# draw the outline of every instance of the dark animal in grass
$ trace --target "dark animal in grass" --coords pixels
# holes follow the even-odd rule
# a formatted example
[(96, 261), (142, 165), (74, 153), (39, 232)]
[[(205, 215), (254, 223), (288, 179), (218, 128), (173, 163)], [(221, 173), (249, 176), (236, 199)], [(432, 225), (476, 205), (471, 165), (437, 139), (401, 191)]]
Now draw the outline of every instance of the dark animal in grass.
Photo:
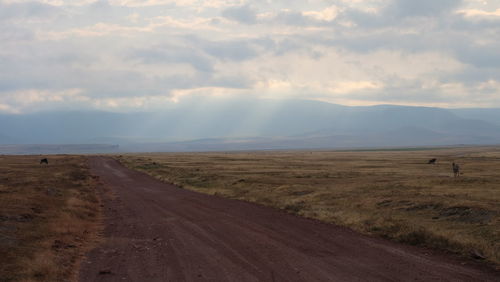
[(45, 158), (40, 160), (40, 164), (47, 164), (48, 166), (48, 160), (49, 159)]
[(428, 164), (436, 164), (437, 159), (435, 158), (431, 159), (428, 161)]
[(459, 177), (460, 173), (460, 166), (457, 164), (453, 162), (452, 164), (452, 168), (454, 175), (454, 177)]

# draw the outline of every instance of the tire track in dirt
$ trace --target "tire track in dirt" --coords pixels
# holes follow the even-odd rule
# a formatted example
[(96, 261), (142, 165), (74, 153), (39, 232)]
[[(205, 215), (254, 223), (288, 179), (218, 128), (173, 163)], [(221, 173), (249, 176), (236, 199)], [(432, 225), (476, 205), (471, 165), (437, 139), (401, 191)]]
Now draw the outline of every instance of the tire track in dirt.
[(280, 211), (258, 205), (201, 194), (163, 183), (145, 174), (127, 169), (111, 158), (91, 157), (89, 161), (93, 175), (98, 175), (102, 183), (101, 189), (109, 189), (113, 197), (104, 193), (105, 227), (103, 242), (88, 254), (82, 265), (79, 277), (81, 281), (409, 281), (499, 281), (499, 273), (483, 266), (424, 250), (358, 234), (348, 229), (290, 215)]

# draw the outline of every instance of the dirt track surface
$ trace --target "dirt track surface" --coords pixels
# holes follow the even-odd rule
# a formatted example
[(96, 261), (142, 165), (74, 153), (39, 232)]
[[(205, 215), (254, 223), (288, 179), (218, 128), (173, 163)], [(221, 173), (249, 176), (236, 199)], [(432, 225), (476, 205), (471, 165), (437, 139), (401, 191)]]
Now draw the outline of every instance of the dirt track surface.
[(163, 183), (144, 174), (125, 168), (112, 158), (92, 157), (90, 163), (93, 174), (99, 176), (102, 183), (105, 217), (105, 228), (103, 242), (88, 254), (82, 265), (79, 281), (437, 281), (500, 281), (498, 273), (487, 268), (430, 252), (426, 250), (403, 245), (361, 235), (344, 228), (298, 217), (266, 207), (197, 193)]

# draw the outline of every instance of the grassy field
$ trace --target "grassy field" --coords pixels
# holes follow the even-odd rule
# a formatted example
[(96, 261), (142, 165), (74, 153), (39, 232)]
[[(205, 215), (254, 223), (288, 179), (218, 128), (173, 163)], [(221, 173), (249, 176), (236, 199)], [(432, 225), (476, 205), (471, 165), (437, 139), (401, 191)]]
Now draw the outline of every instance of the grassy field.
[(49, 165), (39, 165), (40, 157), (36, 156), (0, 156), (0, 281), (62, 281), (75, 280), (76, 271), (79, 261), (83, 254), (96, 240), (96, 235), (99, 229), (99, 202), (94, 189), (94, 180), (89, 173), (85, 157), (73, 156), (49, 156)]
[[(205, 193), (253, 202), (282, 209), (295, 214), (347, 226), (361, 232), (376, 235), (411, 244), (446, 250), (500, 265), (500, 148), (476, 148), (449, 149), (346, 152), (318, 151), (207, 153), (171, 153), (131, 155), (124, 155), (116, 157), (125, 165), (148, 173), (164, 181), (174, 183), (182, 187)], [(463, 175), (454, 179), (451, 167), (452, 162), (460, 163)], [(437, 165), (426, 164), (430, 158), (438, 158)]]

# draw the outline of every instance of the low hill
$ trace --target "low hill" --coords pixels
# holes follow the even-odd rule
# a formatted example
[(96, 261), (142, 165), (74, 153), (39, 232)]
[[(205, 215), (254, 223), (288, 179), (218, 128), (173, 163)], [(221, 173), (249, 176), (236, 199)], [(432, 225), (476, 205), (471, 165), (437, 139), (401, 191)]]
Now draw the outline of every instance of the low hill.
[(0, 136), (0, 144), (119, 144), (122, 150), (142, 151), (256, 149), (327, 148), (388, 146), (415, 146), (469, 144), (500, 144), (500, 109), (456, 109), (452, 110), (439, 108), (384, 105), (367, 107), (350, 107), (315, 101), (293, 100), (281, 100), (234, 99), (220, 100), (214, 99), (177, 104), (161, 112), (147, 113), (115, 113), (94, 111), (82, 112), (47, 112), (24, 115), (0, 115), (0, 131), (6, 137)]

